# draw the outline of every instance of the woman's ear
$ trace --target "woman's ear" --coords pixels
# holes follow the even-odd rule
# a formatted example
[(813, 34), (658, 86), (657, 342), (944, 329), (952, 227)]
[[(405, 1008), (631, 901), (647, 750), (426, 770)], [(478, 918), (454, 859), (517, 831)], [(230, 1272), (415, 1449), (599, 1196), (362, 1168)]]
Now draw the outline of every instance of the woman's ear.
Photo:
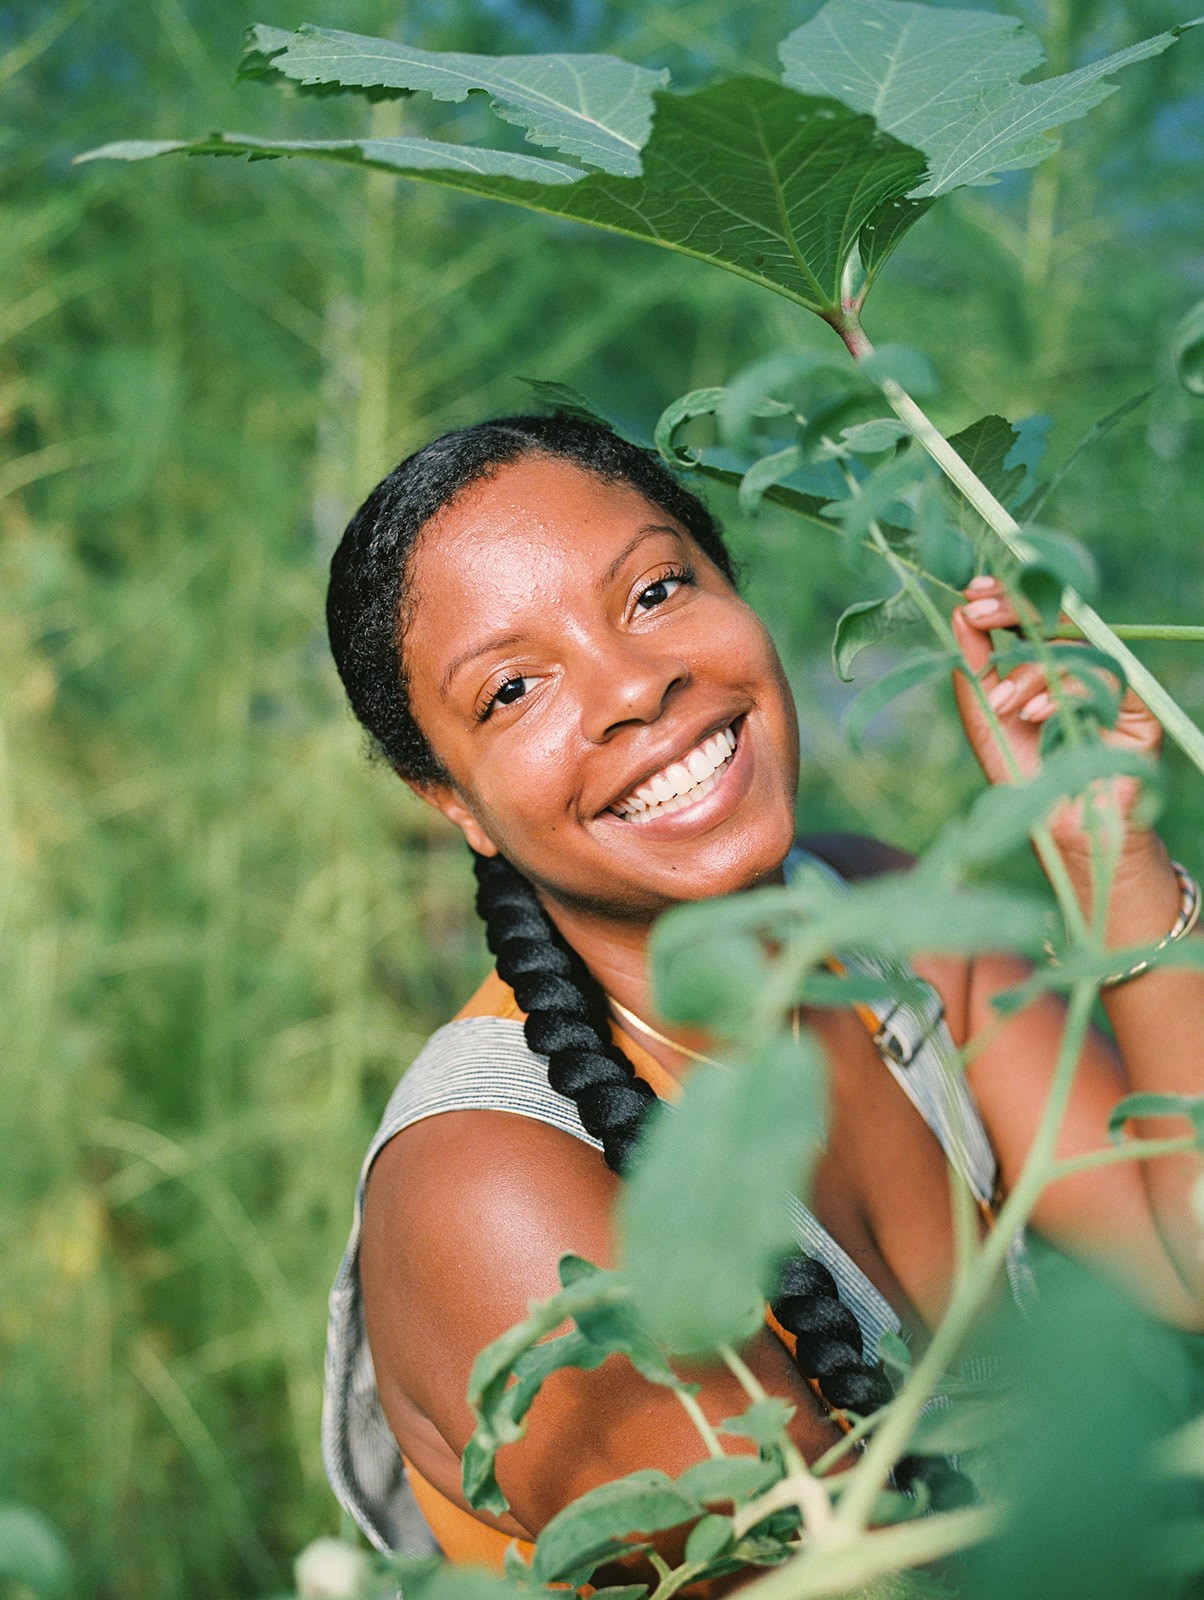
[(448, 783), (418, 783), (404, 778), (408, 786), (418, 797), (438, 810), (461, 831), (472, 849), (481, 856), (492, 857), (498, 855), (498, 848), (485, 832), (456, 789)]

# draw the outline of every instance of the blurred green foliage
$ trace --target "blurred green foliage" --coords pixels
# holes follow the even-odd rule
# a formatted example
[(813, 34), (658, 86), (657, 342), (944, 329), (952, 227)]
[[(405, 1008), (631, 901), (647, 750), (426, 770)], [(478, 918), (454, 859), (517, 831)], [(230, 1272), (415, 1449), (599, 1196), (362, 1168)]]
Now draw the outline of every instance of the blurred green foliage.
[[(238, 0), (20, 1), (0, 17), (0, 672), (0, 1077), (6, 1114), (0, 1126), (0, 1490), (62, 1530), (82, 1595), (130, 1600), (265, 1594), (282, 1586), (292, 1553), (337, 1521), (317, 1460), (323, 1300), (345, 1238), (357, 1163), (391, 1084), (431, 1027), (446, 1019), (485, 968), (461, 846), (385, 772), (366, 765), (326, 657), (321, 621), (324, 561), (349, 511), (397, 457), (443, 427), (531, 404), (519, 374), (564, 380), (644, 434), (667, 401), (781, 347), (828, 346), (826, 329), (748, 286), (631, 244), (369, 175), (207, 162), (72, 170), (71, 154), (108, 139), (267, 123), (263, 90), (231, 83), (241, 29), (258, 19), (291, 29), (306, 20), (480, 52), (601, 48), (691, 78), (772, 64), (773, 43), (815, 6), (746, 0), (463, 0), (457, 6), (281, 1), (266, 18)], [(985, 412), (1048, 418), (1055, 463), (1097, 418), (1150, 383), (1155, 394), (1059, 487), (1042, 520), (1082, 539), (1102, 569), (1100, 609), (1110, 621), (1199, 621), (1201, 409), (1170, 377), (1171, 330), (1201, 289), (1195, 180), (1202, 148), (1198, 44), (1141, 65), (1046, 166), (954, 200), (914, 229), (876, 293), (870, 333), (923, 347), (941, 379), (935, 417), (951, 431)], [(917, 705), (854, 759), (839, 727), (847, 695), (827, 661), (834, 618), (874, 583), (843, 565), (836, 536), (801, 535), (768, 507), (750, 524), (717, 496), (797, 687), (804, 745), (803, 826), (852, 828), (920, 846), (979, 785), (951, 721)], [(1161, 0), (1024, 0), (1057, 71), (1183, 18)], [(1204, 702), (1204, 659), (1190, 647), (1140, 647), (1189, 711)], [(347, 132), (364, 107), (296, 100), (282, 106), (297, 134)], [(1165, 833), (1183, 859), (1201, 865), (1187, 790), (1173, 778)], [(477, 113), (416, 104), (372, 108), (379, 130)]]

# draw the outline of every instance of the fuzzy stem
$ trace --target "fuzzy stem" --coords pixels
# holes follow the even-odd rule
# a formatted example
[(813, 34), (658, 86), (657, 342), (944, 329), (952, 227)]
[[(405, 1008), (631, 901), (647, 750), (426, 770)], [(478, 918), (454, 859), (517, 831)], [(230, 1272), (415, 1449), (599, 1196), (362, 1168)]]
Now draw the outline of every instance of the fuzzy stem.
[[(755, 1404), (768, 1399), (768, 1395), (755, 1375), (732, 1346), (725, 1344), (720, 1346), (718, 1352), (746, 1394)], [(784, 1432), (780, 1447), (787, 1471), (793, 1475), (809, 1475), (809, 1469), (801, 1453)]]
[(725, 1457), (725, 1453), (715, 1432), (702, 1410), (695, 1396), (686, 1389), (675, 1387), (673, 1391), (691, 1419), (700, 1435), (711, 1457), (721, 1459)]

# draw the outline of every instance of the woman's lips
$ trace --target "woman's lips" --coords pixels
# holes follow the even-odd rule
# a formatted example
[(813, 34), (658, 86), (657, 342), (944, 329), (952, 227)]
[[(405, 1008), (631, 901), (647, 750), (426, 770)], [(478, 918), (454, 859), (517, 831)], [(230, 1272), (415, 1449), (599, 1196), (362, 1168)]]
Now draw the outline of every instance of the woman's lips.
[[(695, 780), (693, 788), (684, 795), (670, 797), (680, 802), (675, 805), (659, 802), (638, 812), (621, 816), (613, 807), (602, 815), (607, 822), (622, 829), (625, 837), (632, 839), (671, 841), (711, 830), (736, 811), (750, 791), (753, 781), (755, 764), (742, 716), (718, 735), (729, 755), (710, 776), (710, 780)], [(701, 742), (704, 747), (717, 736)], [(621, 803), (625, 805), (631, 797), (627, 795)], [(735, 749), (730, 748), (734, 737)]]
[(708, 737), (683, 756), (646, 780), (610, 808), (617, 815), (638, 825), (654, 818), (669, 815), (699, 801), (715, 787), (733, 758), (738, 738), (730, 726)]

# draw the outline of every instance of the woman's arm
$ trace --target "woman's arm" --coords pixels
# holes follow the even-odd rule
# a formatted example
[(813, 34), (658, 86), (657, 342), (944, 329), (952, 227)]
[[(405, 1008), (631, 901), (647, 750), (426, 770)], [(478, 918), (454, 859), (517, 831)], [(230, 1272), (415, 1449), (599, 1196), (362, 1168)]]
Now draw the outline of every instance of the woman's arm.
[[(556, 1263), (568, 1251), (607, 1267), (614, 1261), (610, 1217), (618, 1182), (593, 1149), (541, 1123), (500, 1112), (449, 1113), (411, 1126), (387, 1146), (372, 1170), (360, 1258), (367, 1324), (382, 1402), (402, 1449), (435, 1487), (461, 1504), (458, 1461), (474, 1426), (464, 1395), (477, 1352), (527, 1315), (529, 1302), (557, 1292)], [(659, 1468), (675, 1476), (707, 1455), (700, 1437), (673, 1392), (646, 1382), (622, 1357), (612, 1357), (592, 1374), (569, 1369), (549, 1377), (532, 1408), (526, 1437), (502, 1449), (497, 1478), (513, 1509), (504, 1530), (531, 1538), (562, 1508), (590, 1488), (639, 1468)], [(839, 1438), (777, 1340), (765, 1330), (742, 1353), (764, 1387), (797, 1407), (791, 1433), (805, 1456), (814, 1458)], [(682, 1366), (683, 1376), (700, 1384), (699, 1401), (712, 1425), (747, 1409), (748, 1398), (724, 1365)], [(753, 1448), (748, 1441), (724, 1438), (731, 1453)]]
[[(1188, 1195), (1203, 1167), (1197, 1154), (1185, 1154), (1100, 1169), (1060, 1180), (1043, 1196), (1033, 1220), (1059, 1244), (1135, 1272), (1160, 1313), (1194, 1328), (1204, 1326), (1204, 1248)], [(1108, 1113), (1121, 1096), (1136, 1091), (1204, 1093), (1204, 970), (1158, 968), (1101, 991), (1117, 1049), (1092, 1036), (1084, 1048), (1058, 1152), (1064, 1158), (1108, 1146)], [(1048, 998), (1000, 1028), (990, 998), (1024, 976), (1017, 963), (997, 958), (974, 963), (969, 982), (967, 1023), (971, 1034), (991, 1026), (999, 1029), (971, 1066), (971, 1078), (1001, 1160), (1005, 1181), (1019, 1169), (1036, 1128), (1060, 1038), (1064, 1008)], [(1015, 626), (1017, 617), (1001, 588), (981, 580), (969, 605), (954, 614), (954, 627), (968, 664), (993, 702), (1006, 740), (1006, 754), (964, 677), (958, 674), (957, 697), (968, 739), (991, 782), (1011, 782), (1013, 768), (1026, 778), (1038, 770), (1040, 729), (1053, 710), (1040, 666), (1030, 662), (1003, 679), (989, 666), (990, 629)], [(1181, 889), (1164, 845), (1157, 835), (1131, 820), (1138, 787), (1133, 779), (1113, 779), (1107, 810), (1119, 828), (1117, 862), (1106, 913), (1108, 948), (1155, 944), (1168, 934), (1180, 909)], [(1050, 819), (1049, 832), (1081, 908), (1092, 915), (1091, 839), (1081, 803), (1062, 805)], [(1117, 747), (1156, 757), (1162, 729), (1131, 691), (1105, 741)], [(1185, 1133), (1180, 1119), (1144, 1119), (1136, 1131), (1151, 1139)]]

